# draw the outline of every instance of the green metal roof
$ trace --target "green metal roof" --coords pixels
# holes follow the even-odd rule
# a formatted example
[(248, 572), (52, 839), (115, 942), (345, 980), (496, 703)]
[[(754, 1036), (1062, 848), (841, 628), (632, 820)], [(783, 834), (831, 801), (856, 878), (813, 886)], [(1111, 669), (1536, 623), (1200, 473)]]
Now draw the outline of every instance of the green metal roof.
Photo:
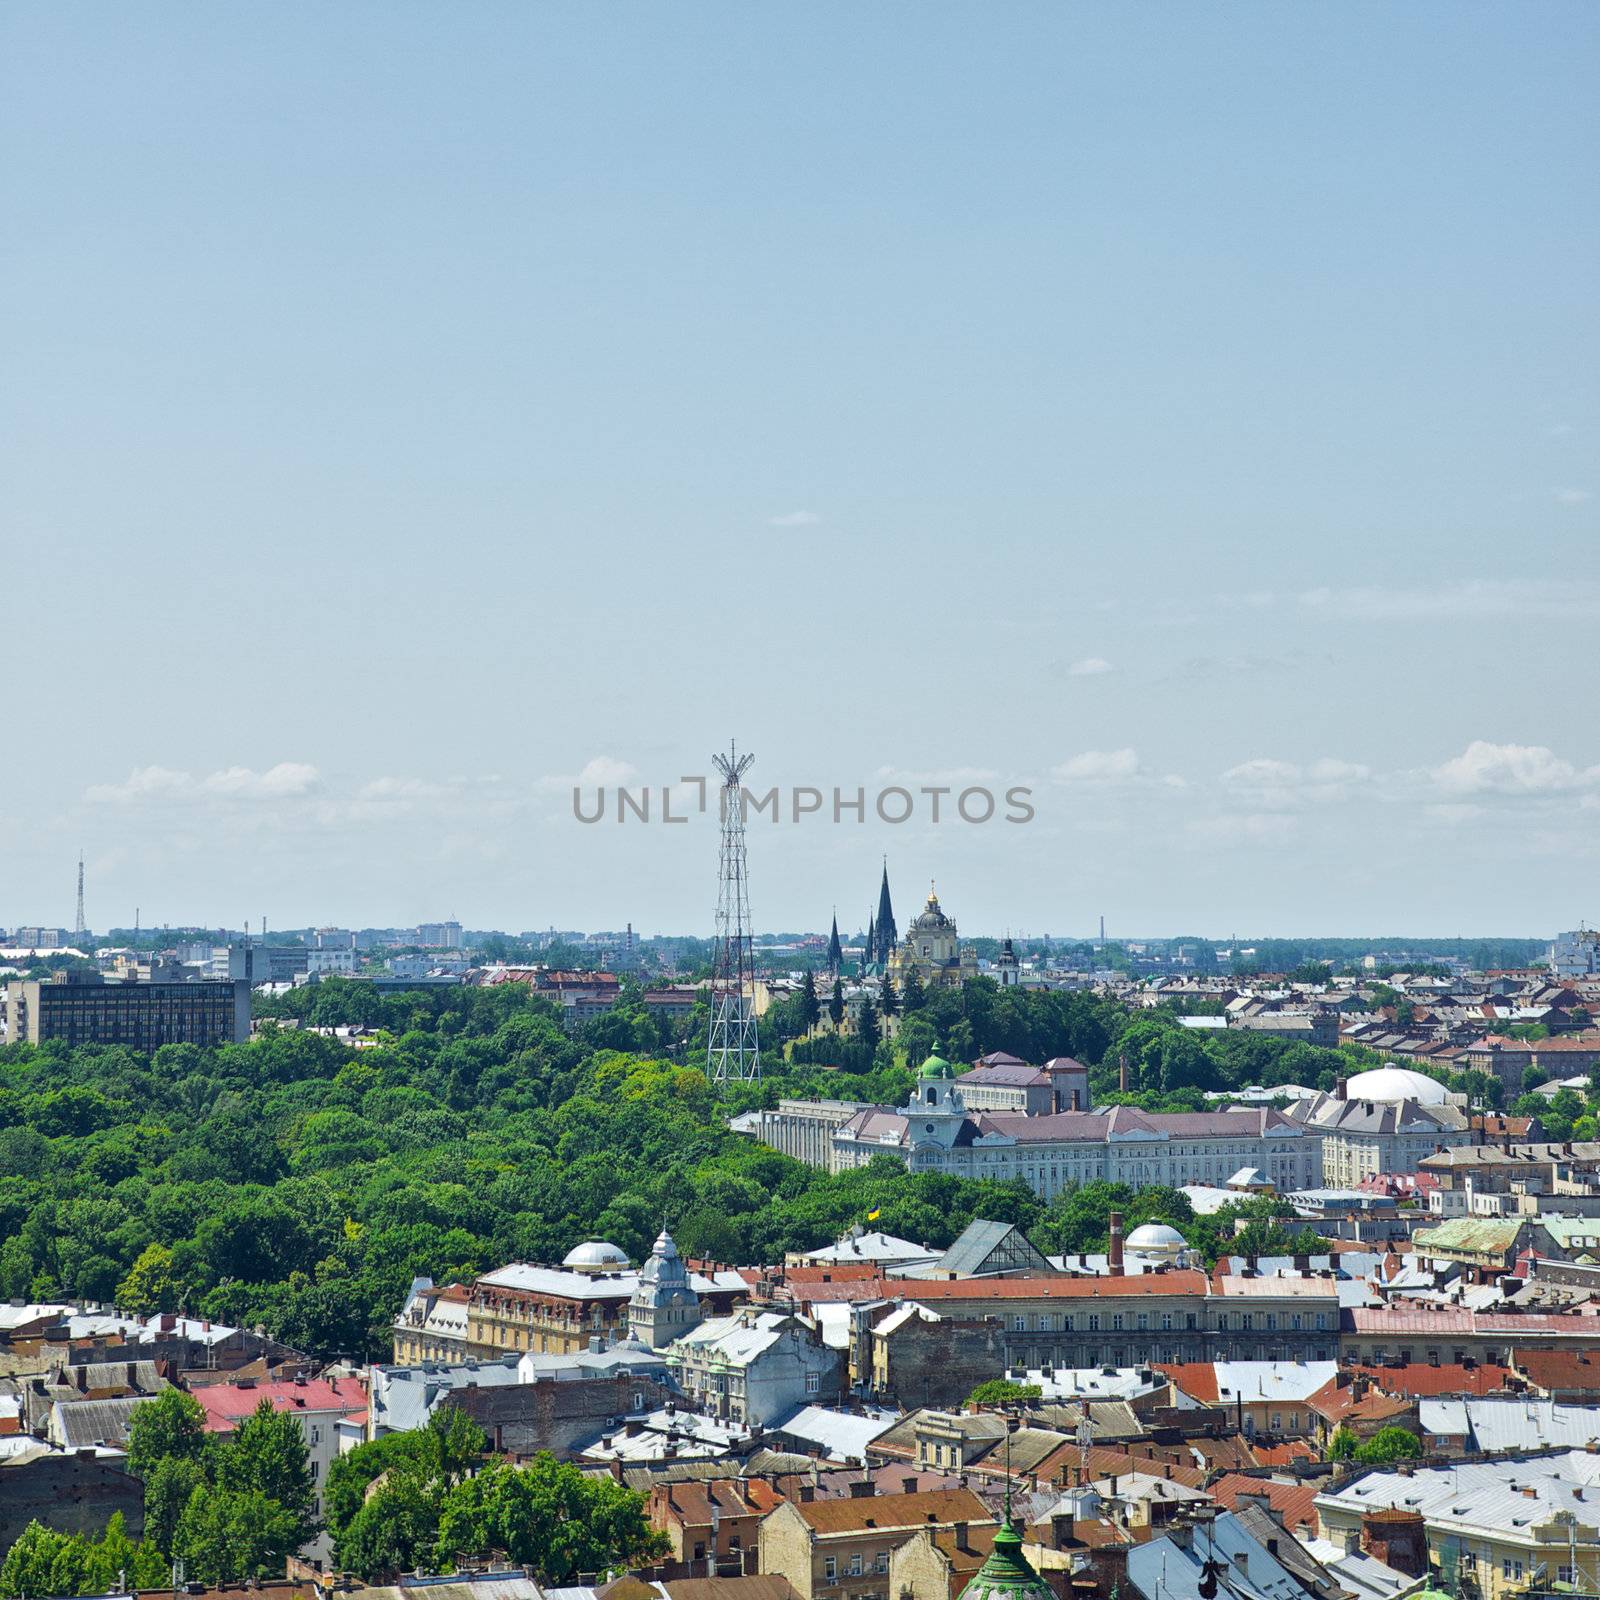
[(1420, 1230), (1414, 1235), (1414, 1245), (1420, 1249), (1454, 1250), (1478, 1254), (1503, 1254), (1513, 1249), (1526, 1219), (1518, 1218), (1499, 1219), (1474, 1217), (1452, 1219), (1435, 1228)]
[(996, 1532), (991, 1552), (962, 1592), (960, 1600), (1016, 1600), (1025, 1596), (1032, 1600), (1054, 1600), (1053, 1592), (1022, 1554), (1022, 1536), (1015, 1523), (1008, 1516)]
[(953, 1079), (956, 1075), (954, 1069), (948, 1061), (935, 1054), (928, 1057), (918, 1071), (918, 1079)]

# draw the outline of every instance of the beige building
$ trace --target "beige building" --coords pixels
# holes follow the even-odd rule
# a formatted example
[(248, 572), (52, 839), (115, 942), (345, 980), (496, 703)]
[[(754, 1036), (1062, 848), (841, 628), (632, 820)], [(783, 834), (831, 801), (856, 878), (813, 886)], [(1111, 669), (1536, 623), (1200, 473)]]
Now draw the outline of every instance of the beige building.
[(903, 988), (907, 976), (913, 969), (924, 988), (936, 986), (958, 987), (978, 974), (977, 958), (973, 949), (959, 946), (956, 924), (943, 911), (931, 886), (924, 909), (911, 923), (903, 939), (895, 948), (888, 960), (888, 974), (898, 988)]
[[(881, 1496), (870, 1493), (870, 1483), (862, 1484), (864, 1492), (847, 1499), (792, 1501), (776, 1509), (762, 1521), (759, 1536), (760, 1571), (785, 1576), (804, 1600), (898, 1600), (900, 1590), (892, 1588), (891, 1563), (896, 1551), (914, 1536), (930, 1530), (949, 1530), (961, 1539), (974, 1527), (994, 1527), (983, 1501), (970, 1490), (960, 1488)], [(936, 1591), (917, 1600), (944, 1600), (943, 1594)]]

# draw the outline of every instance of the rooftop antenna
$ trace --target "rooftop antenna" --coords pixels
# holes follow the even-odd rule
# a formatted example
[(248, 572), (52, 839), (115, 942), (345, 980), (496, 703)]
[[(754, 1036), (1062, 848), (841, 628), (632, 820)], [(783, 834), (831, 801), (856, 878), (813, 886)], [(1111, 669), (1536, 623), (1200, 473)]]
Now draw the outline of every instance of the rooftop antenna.
[(754, 760), (753, 755), (738, 756), (735, 740), (726, 756), (719, 754), (712, 758), (723, 779), (720, 794), (721, 840), (719, 858), (719, 888), (711, 986), (711, 1016), (708, 1040), (708, 1076), (715, 1087), (725, 1090), (730, 1083), (758, 1081), (761, 1074), (756, 1017), (753, 1004), (753, 958), (751, 918), (748, 895), (748, 866), (745, 836), (742, 778)]
[(75, 935), (80, 936), (86, 933), (84, 893), (85, 885), (85, 872), (84, 855), (80, 849), (77, 877), (77, 892), (75, 930)]

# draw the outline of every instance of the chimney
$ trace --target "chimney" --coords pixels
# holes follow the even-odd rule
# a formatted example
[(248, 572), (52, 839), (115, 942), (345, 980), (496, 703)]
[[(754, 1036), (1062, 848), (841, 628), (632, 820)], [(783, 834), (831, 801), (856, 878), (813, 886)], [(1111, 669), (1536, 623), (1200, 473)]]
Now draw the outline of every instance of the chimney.
[(1123, 1219), (1120, 1211), (1112, 1211), (1109, 1215), (1108, 1268), (1112, 1275), (1122, 1275), (1124, 1268), (1123, 1239)]
[(1126, 1053), (1119, 1053), (1118, 1061), (1119, 1065), (1119, 1093), (1126, 1095), (1129, 1091), (1128, 1069)]
[(953, 1524), (953, 1530), (956, 1549), (965, 1550), (968, 1545), (968, 1523), (964, 1521), (958, 1521)]
[(1336, 1081), (1334, 1092), (1336, 1100), (1342, 1102), (1348, 1100), (1348, 1081), (1346, 1077), (1341, 1076)]

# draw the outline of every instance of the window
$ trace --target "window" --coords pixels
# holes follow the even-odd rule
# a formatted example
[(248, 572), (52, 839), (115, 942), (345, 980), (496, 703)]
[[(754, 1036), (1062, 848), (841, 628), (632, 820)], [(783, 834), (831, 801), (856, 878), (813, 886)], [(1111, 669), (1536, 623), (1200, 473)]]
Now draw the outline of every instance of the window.
[(850, 1556), (849, 1573), (852, 1576), (859, 1576), (862, 1572), (862, 1556), (860, 1552), (855, 1552)]
[(874, 1566), (876, 1573), (885, 1574), (888, 1570), (888, 1552), (880, 1549), (876, 1554)]
[(837, 1580), (837, 1559), (833, 1556), (828, 1556), (825, 1561), (825, 1578), (830, 1583)]
[(806, 1374), (806, 1391), (809, 1395), (818, 1393), (820, 1388), (820, 1374), (815, 1371), (811, 1371)]

